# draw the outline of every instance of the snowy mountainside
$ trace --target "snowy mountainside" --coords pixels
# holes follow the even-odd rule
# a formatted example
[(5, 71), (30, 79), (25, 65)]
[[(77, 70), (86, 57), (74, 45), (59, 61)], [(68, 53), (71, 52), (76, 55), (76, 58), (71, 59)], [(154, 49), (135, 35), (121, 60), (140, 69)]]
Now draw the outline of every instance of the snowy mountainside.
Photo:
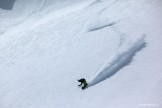
[[(56, 108), (100, 108), (136, 108), (152, 106), (154, 107), (161, 108), (162, 92), (162, 76), (161, 69), (162, 60), (161, 56), (162, 52), (161, 47), (161, 42), (162, 14), (160, 14), (162, 9), (162, 4), (161, 0), (87, 0), (81, 1), (77, 0), (17, 0), (14, 4), (13, 10), (8, 11), (0, 9), (0, 83), (0, 108)], [(84, 91), (77, 87), (78, 84), (77, 79), (81, 78), (85, 77), (90, 85), (95, 85), (89, 87)], [(111, 69), (116, 71), (109, 77)], [(123, 67), (122, 65), (129, 60), (129, 65), (126, 63)]]

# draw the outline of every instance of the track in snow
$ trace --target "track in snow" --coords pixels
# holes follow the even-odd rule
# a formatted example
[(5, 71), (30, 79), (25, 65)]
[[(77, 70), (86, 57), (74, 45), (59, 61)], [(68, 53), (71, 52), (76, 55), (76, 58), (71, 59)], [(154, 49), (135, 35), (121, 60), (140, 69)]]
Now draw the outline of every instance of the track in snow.
[(144, 39), (145, 39), (145, 36), (143, 36), (137, 39), (133, 42), (129, 41), (131, 40), (128, 41), (120, 47), (118, 51), (111, 57), (109, 61), (104, 64), (103, 65), (97, 72), (95, 76), (90, 80), (89, 86), (92, 86), (112, 76), (121, 69), (129, 64), (132, 60), (136, 53), (146, 46), (146, 43)]

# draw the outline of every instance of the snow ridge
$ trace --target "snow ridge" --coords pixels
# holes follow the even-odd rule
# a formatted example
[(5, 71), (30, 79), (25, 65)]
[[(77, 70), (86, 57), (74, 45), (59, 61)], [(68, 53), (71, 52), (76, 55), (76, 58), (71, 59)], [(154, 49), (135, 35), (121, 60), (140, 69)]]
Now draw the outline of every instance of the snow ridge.
[(129, 40), (126, 41), (125, 44), (122, 45), (119, 49), (108, 61), (109, 62), (104, 63), (101, 67), (97, 72), (94, 77), (90, 80), (89, 85), (90, 86), (92, 86), (106, 79), (111, 77), (112, 76), (117, 72), (124, 67), (124, 66), (129, 65), (132, 60), (133, 56), (139, 51), (146, 46), (145, 37), (145, 35), (142, 36), (138, 38), (133, 41)]
[(116, 24), (115, 22), (111, 22), (111, 23), (98, 26), (94, 27), (95, 28), (90, 28), (89, 31), (90, 32), (99, 30), (107, 27), (112, 26)]

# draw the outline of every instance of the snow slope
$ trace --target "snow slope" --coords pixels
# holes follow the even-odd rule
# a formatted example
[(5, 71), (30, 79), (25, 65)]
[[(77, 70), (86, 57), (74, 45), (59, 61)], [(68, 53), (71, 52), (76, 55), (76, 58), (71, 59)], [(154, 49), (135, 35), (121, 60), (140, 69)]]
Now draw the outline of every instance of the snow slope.
[[(0, 108), (77, 108), (131, 108), (155, 107), (161, 108), (162, 94), (162, 70), (161, 66), (162, 62), (162, 55), (161, 44), (162, 39), (161, 35), (162, 21), (161, 22), (162, 16), (161, 12), (162, 8), (162, 4), (161, 0), (76, 0), (16, 0), (13, 9), (9, 11), (0, 9), (0, 83)], [(78, 84), (77, 79), (81, 78), (85, 77), (90, 85), (91, 86), (84, 91), (77, 87)]]

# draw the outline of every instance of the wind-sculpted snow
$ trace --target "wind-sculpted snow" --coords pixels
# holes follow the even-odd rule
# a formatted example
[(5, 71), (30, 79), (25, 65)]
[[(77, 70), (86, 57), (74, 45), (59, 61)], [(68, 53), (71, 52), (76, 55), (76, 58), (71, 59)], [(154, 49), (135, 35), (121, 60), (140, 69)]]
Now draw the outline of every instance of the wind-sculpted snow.
[(112, 26), (116, 23), (115, 22), (111, 22), (111, 23), (103, 25), (97, 26), (93, 28), (91, 28), (90, 27), (89, 32), (98, 30), (102, 29), (106, 27)]
[(90, 86), (92, 86), (112, 76), (121, 69), (125, 66), (129, 64), (132, 60), (133, 56), (144, 47), (145, 47), (146, 44), (144, 38), (146, 37), (144, 36), (141, 37), (136, 39), (135, 41), (127, 40), (127, 42), (121, 46), (117, 52), (109, 59), (109, 61), (104, 64), (103, 65), (97, 72), (95, 76), (90, 80), (89, 85)]

